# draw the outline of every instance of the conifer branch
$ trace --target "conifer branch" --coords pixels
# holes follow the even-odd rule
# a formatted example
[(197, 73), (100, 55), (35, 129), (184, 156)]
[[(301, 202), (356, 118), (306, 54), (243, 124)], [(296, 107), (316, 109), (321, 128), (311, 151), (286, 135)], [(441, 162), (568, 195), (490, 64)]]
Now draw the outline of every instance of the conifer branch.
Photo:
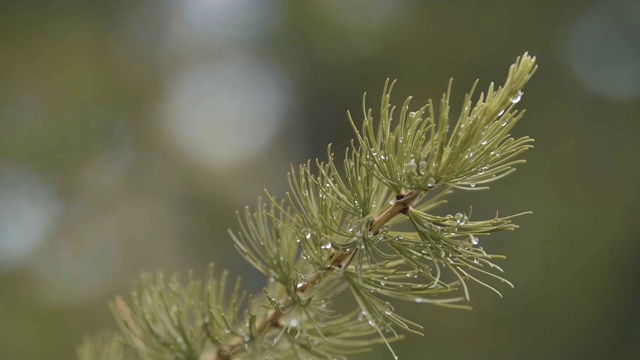
[[(440, 216), (432, 213), (454, 189), (477, 190), (512, 173), (524, 160), (519, 157), (531, 147), (532, 139), (525, 137), (514, 139), (509, 133), (525, 113), (514, 108), (522, 96), (522, 89), (535, 71), (535, 58), (525, 53), (511, 67), (504, 85), (496, 87), (493, 83), (473, 101), (476, 84), (465, 97), (455, 127), (449, 129), (451, 81), (436, 110), (432, 101), (415, 111), (410, 111), (410, 98), (405, 101), (397, 116), (390, 95), (395, 83), (387, 81), (384, 88), (378, 122), (374, 123), (372, 111), (364, 106), (364, 118), (360, 126), (347, 114), (356, 136), (339, 168), (329, 145), (327, 162), (310, 161), (289, 172), (290, 191), (280, 201), (266, 191), (266, 202), (259, 198), (256, 210), (247, 209), (238, 213), (239, 231), (230, 233), (240, 254), (254, 267), (268, 278), (263, 295), (247, 296), (237, 280), (231, 292), (227, 290), (227, 272), (217, 277), (212, 269), (203, 283), (191, 277), (185, 287), (176, 277), (167, 284), (161, 276), (143, 278), (138, 290), (132, 292), (131, 307), (119, 297), (111, 304), (121, 336), (86, 343), (78, 350), (81, 360), (100, 359), (100, 350), (118, 359), (126, 358), (114, 344), (121, 341), (140, 359), (205, 359), (218, 360), (266, 358), (341, 359), (384, 342), (395, 358), (390, 342), (402, 339), (402, 331), (419, 334), (422, 326), (397, 313), (391, 301), (408, 301), (468, 309), (457, 302), (470, 299), (467, 281), (475, 281), (500, 295), (491, 279), (510, 285), (494, 261), (504, 257), (484, 252), (478, 238), (500, 231), (517, 229), (511, 219), (522, 214), (485, 220), (471, 220), (472, 213)], [(337, 297), (352, 297), (354, 310), (341, 315), (332, 306)], [(396, 230), (401, 223), (409, 230)], [(450, 296), (459, 290), (462, 295)]]

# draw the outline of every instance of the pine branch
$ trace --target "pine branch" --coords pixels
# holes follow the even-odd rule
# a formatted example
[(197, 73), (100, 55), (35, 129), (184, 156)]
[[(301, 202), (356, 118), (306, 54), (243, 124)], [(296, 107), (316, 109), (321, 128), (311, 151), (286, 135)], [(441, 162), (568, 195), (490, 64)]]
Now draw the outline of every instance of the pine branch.
[[(412, 112), (409, 97), (398, 111), (391, 104), (391, 92), (396, 82), (387, 82), (383, 91), (379, 119), (375, 123), (370, 109), (364, 108), (364, 118), (359, 126), (349, 113), (349, 120), (355, 133), (355, 140), (347, 150), (340, 168), (329, 145), (327, 162), (309, 162), (289, 172), (290, 191), (281, 200), (266, 192), (267, 201), (259, 199), (255, 212), (248, 208), (238, 214), (240, 229), (231, 235), (240, 254), (254, 267), (268, 278), (263, 295), (246, 296), (237, 280), (231, 292), (227, 290), (227, 272), (217, 277), (212, 268), (204, 283), (192, 278), (184, 287), (176, 277), (167, 284), (161, 276), (143, 278), (138, 289), (132, 293), (131, 306), (118, 296), (112, 307), (124, 343), (141, 359), (171, 359), (344, 358), (384, 342), (395, 358), (390, 342), (402, 339), (401, 331), (420, 334), (421, 326), (396, 312), (391, 301), (408, 301), (463, 308), (469, 307), (458, 302), (470, 299), (467, 281), (474, 281), (500, 294), (491, 280), (511, 285), (501, 274), (503, 270), (494, 263), (503, 256), (486, 253), (479, 245), (479, 238), (496, 232), (517, 229), (511, 219), (522, 214), (484, 220), (471, 220), (472, 213), (441, 216), (431, 214), (455, 190), (480, 190), (515, 171), (516, 166), (525, 162), (520, 156), (531, 147), (532, 139), (525, 137), (514, 139), (509, 133), (525, 113), (514, 108), (523, 95), (522, 89), (536, 69), (534, 58), (525, 53), (511, 67), (504, 85), (496, 87), (493, 83), (473, 101), (475, 86), (465, 97), (455, 127), (449, 128), (451, 81), (436, 110), (432, 101)], [(101, 351), (123, 360), (113, 339), (86, 343), (79, 352), (81, 359), (96, 359)], [(333, 304), (338, 297), (351, 297), (354, 309), (346, 314), (338, 313)], [(397, 230), (402, 223), (410, 231)]]

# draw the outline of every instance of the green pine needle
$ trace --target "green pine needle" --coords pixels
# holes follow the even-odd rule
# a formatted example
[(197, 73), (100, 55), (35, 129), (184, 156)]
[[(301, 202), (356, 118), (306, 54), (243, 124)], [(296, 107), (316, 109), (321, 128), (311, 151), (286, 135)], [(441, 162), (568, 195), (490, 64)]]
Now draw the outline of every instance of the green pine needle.
[[(512, 65), (503, 86), (490, 85), (486, 91), (474, 97), (476, 83), (460, 105), (460, 116), (451, 129), (449, 122), (451, 83), (436, 107), (432, 101), (412, 111), (409, 97), (398, 110), (391, 103), (391, 93), (396, 81), (385, 83), (378, 120), (374, 120), (373, 111), (364, 107), (364, 118), (359, 126), (349, 113), (355, 137), (341, 164), (336, 162), (329, 145), (327, 161), (307, 162), (289, 173), (290, 189), (280, 201), (268, 192), (266, 202), (259, 199), (256, 210), (246, 209), (238, 214), (240, 227), (230, 234), (240, 255), (267, 278), (263, 294), (248, 296), (242, 291), (239, 281), (228, 287), (228, 273), (216, 275), (211, 267), (208, 278), (200, 282), (191, 275), (185, 284), (174, 278), (167, 282), (160, 276), (144, 276), (128, 303), (119, 297), (111, 304), (121, 335), (88, 340), (79, 348), (80, 359), (256, 359), (260, 358), (341, 359), (385, 342), (394, 358), (390, 343), (402, 338), (402, 332), (420, 334), (421, 326), (395, 310), (395, 303), (406, 301), (469, 309), (462, 301), (470, 299), (468, 281), (476, 282), (498, 294), (501, 283), (512, 286), (495, 262), (504, 256), (485, 253), (478, 240), (495, 232), (518, 229), (512, 218), (523, 214), (484, 220), (471, 219), (472, 213), (441, 216), (432, 213), (455, 189), (478, 190), (514, 172), (517, 166), (526, 162), (520, 156), (533, 145), (529, 137), (513, 138), (509, 132), (523, 117), (525, 111), (516, 109), (525, 85), (536, 70), (535, 59), (526, 53)], [(344, 314), (333, 307), (337, 297), (351, 297), (353, 307)]]

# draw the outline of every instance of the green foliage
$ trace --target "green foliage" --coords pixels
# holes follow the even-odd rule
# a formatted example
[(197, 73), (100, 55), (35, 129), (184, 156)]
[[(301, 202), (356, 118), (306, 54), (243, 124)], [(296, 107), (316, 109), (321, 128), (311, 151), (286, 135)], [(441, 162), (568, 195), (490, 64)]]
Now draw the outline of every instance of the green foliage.
[[(440, 216), (431, 214), (455, 189), (468, 190), (488, 189), (486, 185), (515, 171), (515, 166), (525, 162), (518, 157), (531, 146), (532, 139), (526, 137), (515, 139), (509, 133), (525, 113), (514, 108), (522, 95), (522, 89), (535, 70), (535, 58), (525, 54), (511, 66), (504, 86), (492, 85), (474, 101), (473, 90), (465, 96), (456, 125), (449, 129), (451, 83), (436, 108), (432, 101), (414, 111), (410, 111), (410, 97), (398, 111), (389, 102), (394, 82), (385, 84), (378, 123), (374, 124), (372, 111), (365, 109), (360, 127), (349, 113), (356, 139), (346, 151), (342, 166), (338, 166), (330, 147), (328, 161), (303, 164), (289, 173), (290, 190), (281, 201), (267, 192), (268, 201), (259, 200), (255, 212), (248, 208), (239, 214), (240, 228), (231, 235), (240, 254), (268, 279), (263, 295), (247, 296), (237, 281), (228, 291), (226, 272), (216, 277), (212, 269), (204, 283), (191, 277), (185, 286), (176, 278), (166, 283), (161, 275), (143, 278), (131, 297), (131, 306), (119, 297), (111, 305), (122, 337), (104, 337), (79, 348), (80, 359), (125, 359), (127, 355), (121, 341), (141, 359), (189, 359), (344, 358), (350, 354), (368, 350), (377, 343), (388, 343), (400, 339), (403, 332), (420, 333), (421, 326), (395, 311), (393, 302), (405, 301), (466, 308), (456, 302), (469, 299), (467, 281), (475, 281), (499, 294), (489, 280), (511, 284), (499, 275), (503, 271), (493, 262), (502, 256), (485, 253), (477, 238), (499, 231), (516, 229), (511, 216), (484, 220), (471, 220), (471, 213)], [(338, 313), (333, 305), (338, 296), (350, 296), (355, 308), (346, 314)]]
[(125, 345), (122, 338), (118, 333), (108, 332), (104, 332), (97, 335), (92, 338), (86, 337), (81, 345), (77, 349), (79, 359), (108, 360), (116, 359), (121, 360), (134, 360), (138, 358), (133, 350)]

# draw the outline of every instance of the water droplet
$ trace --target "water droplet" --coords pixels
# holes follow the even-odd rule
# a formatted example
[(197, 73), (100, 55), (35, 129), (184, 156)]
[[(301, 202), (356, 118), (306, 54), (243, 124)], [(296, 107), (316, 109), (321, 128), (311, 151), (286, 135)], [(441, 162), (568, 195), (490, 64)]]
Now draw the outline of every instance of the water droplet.
[(224, 333), (226, 334), (230, 334), (231, 332), (231, 330), (227, 328), (228, 329), (224, 329)]
[(481, 142), (481, 145), (485, 145), (489, 142), (486, 140), (485, 140)]
[(472, 237), (471, 241), (473, 245), (477, 245), (479, 244), (479, 240), (478, 237), (474, 237), (476, 236)]
[(290, 326), (295, 327), (297, 327), (299, 325), (299, 321), (296, 319), (292, 319), (290, 322)]
[(511, 103), (515, 104), (519, 102), (521, 99), (523, 95), (523, 93), (522, 91), (518, 91), (518, 92), (514, 97), (510, 99)]
[(473, 184), (469, 184), (471, 185), (469, 186), (473, 188), (477, 186), (476, 185), (475, 183), (471, 183)]
[(389, 316), (393, 314), (392, 313), (390, 310), (386, 310), (385, 313), (385, 314)]
[(372, 319), (368, 321), (368, 324), (373, 327), (376, 325), (375, 321)]
[(380, 282), (381, 287), (382, 286), (385, 286), (387, 284), (384, 282)]
[(419, 297), (415, 299), (416, 304), (417, 303), (421, 303), (424, 302), (425, 299)]
[(427, 169), (427, 162), (423, 160), (419, 164), (419, 172), (422, 176), (423, 175), (426, 173)]
[(502, 123), (501, 126), (504, 127), (508, 124), (507, 123), (506, 121)]
[(390, 200), (389, 203), (390, 205), (394, 205), (396, 202), (396, 200), (394, 199), (392, 200)]
[(327, 250), (331, 249), (332, 247), (331, 240), (332, 239), (327, 236), (323, 236), (321, 241), (321, 248)]
[(411, 159), (410, 161), (405, 164), (405, 167), (408, 171), (415, 172), (417, 168), (417, 165), (415, 159)]
[(426, 186), (429, 188), (433, 188), (435, 186), (436, 182), (435, 178), (433, 177), (429, 177), (427, 181)]
[(498, 114), (498, 116), (502, 116), (504, 114), (505, 110), (506, 109), (502, 109)]
[(478, 264), (480, 262), (478, 258), (476, 258), (475, 260), (474, 258), (474, 263)]

